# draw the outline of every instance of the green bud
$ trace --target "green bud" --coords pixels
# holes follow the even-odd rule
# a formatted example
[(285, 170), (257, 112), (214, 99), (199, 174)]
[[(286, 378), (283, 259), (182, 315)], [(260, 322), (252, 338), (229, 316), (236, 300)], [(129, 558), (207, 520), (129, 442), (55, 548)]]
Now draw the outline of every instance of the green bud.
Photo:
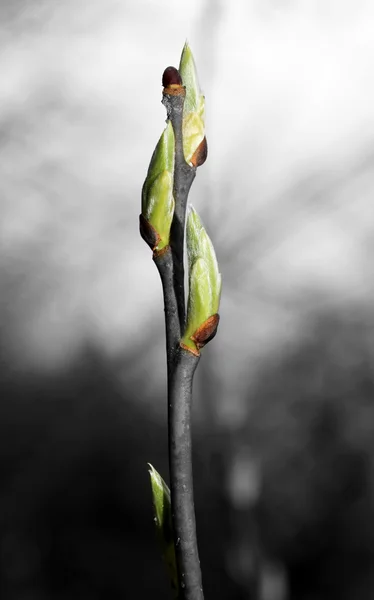
[(159, 140), (152, 157), (142, 191), (142, 211), (140, 219), (141, 227), (141, 235), (153, 250), (160, 250), (169, 244), (170, 229), (174, 212), (173, 183), (174, 161), (174, 134), (172, 125), (169, 120), (167, 125)]
[(218, 314), (221, 290), (221, 278), (215, 253), (212, 243), (204, 228), (198, 215), (193, 208), (189, 207), (186, 232), (189, 273), (189, 293), (187, 315), (187, 326), (181, 342), (183, 347), (198, 355), (201, 348), (214, 337), (218, 326), (219, 318)]
[(185, 112), (197, 112), (200, 104), (202, 96), (198, 79), (196, 67), (192, 52), (186, 40), (182, 53), (179, 67), (179, 71), (183, 84), (186, 88), (186, 94), (184, 108)]
[(150, 469), (149, 471), (151, 482), (156, 532), (161, 548), (163, 559), (166, 565), (174, 594), (176, 598), (178, 594), (178, 582), (172, 524), (170, 491), (167, 485), (160, 475), (151, 464), (149, 464)]
[[(187, 42), (186, 42), (182, 52), (179, 69), (186, 92), (183, 115), (183, 138), (184, 154), (186, 162), (194, 166), (198, 166), (204, 162), (206, 157), (205, 122), (204, 114), (205, 110), (205, 99), (200, 89), (194, 59), (190, 48)], [(199, 149), (198, 157), (194, 156)], [(204, 150), (198, 148), (202, 145)], [(204, 156), (203, 161), (200, 156)]]

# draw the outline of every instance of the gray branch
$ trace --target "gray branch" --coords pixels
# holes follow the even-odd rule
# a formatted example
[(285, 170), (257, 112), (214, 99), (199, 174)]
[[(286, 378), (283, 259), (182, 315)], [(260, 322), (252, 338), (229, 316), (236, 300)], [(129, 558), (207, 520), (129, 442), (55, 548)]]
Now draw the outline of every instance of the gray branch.
[[(170, 480), (173, 528), (179, 584), (179, 598), (185, 600), (204, 600), (197, 543), (193, 487), (191, 427), (192, 393), (192, 383), (195, 370), (200, 358), (181, 348), (179, 344), (181, 334), (175, 349), (174, 340), (177, 325), (166, 325), (167, 335), (169, 330), (168, 355), (168, 416)], [(176, 302), (180, 326), (179, 331), (183, 335), (186, 320), (184, 278), (184, 242), (186, 211), (188, 195), (196, 173), (196, 168), (188, 165), (185, 161), (183, 147), (183, 115), (184, 95), (171, 95), (164, 93), (163, 101), (174, 130), (175, 146), (174, 187), (175, 210), (170, 235), (170, 243), (173, 271), (173, 290), (165, 290), (170, 284), (170, 273), (165, 279), (164, 289), (166, 321), (168, 317), (167, 301), (168, 295), (172, 298), (172, 313), (175, 321), (175, 304)]]
[(167, 367), (168, 377), (168, 384), (169, 384), (171, 373), (173, 369), (175, 354), (181, 338), (181, 332), (179, 318), (178, 305), (174, 287), (174, 269), (173, 258), (170, 246), (160, 253), (154, 253), (154, 260), (159, 272), (162, 284), (164, 300), (166, 340)]
[(192, 397), (192, 385), (194, 373), (200, 358), (179, 347), (176, 356), (176, 360), (168, 389), (169, 456), (171, 490), (173, 527), (180, 592), (180, 597), (186, 600), (204, 600), (200, 564), (197, 543), (193, 488), (191, 423)]
[(175, 210), (170, 235), (170, 245), (172, 249), (174, 268), (174, 287), (178, 304), (180, 326), (182, 332), (184, 331), (186, 314), (185, 309), (184, 276), (184, 266), (183, 259), (184, 243), (185, 223), (188, 194), (196, 174), (196, 168), (188, 165), (184, 159), (183, 144), (183, 134), (182, 130), (183, 120), (183, 115), (184, 95), (176, 95), (176, 96), (165, 94), (163, 98), (163, 103), (167, 110), (168, 117), (171, 121), (173, 127), (175, 140), (175, 153), (174, 184), (173, 191), (175, 203)]

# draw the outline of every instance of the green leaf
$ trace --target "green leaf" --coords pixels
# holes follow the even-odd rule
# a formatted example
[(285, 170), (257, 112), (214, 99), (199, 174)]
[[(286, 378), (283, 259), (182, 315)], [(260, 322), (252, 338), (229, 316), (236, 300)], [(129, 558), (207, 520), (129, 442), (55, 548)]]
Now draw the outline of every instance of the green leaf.
[(181, 342), (193, 351), (196, 351), (196, 344), (191, 338), (201, 325), (213, 314), (212, 309), (212, 302), (211, 287), (209, 279), (209, 271), (206, 263), (203, 258), (198, 258), (192, 266), (189, 279), (189, 291), (187, 315), (187, 323), (185, 332)]
[(183, 140), (184, 154), (186, 162), (191, 164), (191, 159), (197, 149), (203, 140), (205, 135), (205, 120), (204, 116), (205, 108), (205, 99), (200, 89), (195, 62), (190, 48), (187, 42), (186, 42), (182, 52), (179, 69), (183, 84), (186, 89), (183, 114)]
[(142, 189), (142, 215), (146, 220), (154, 229), (160, 238), (155, 249), (159, 250), (168, 245), (169, 241), (171, 223), (173, 218), (174, 210), (173, 185), (174, 169), (174, 153), (175, 149), (173, 128), (169, 120), (167, 125), (159, 140), (154, 151), (148, 170), (147, 176)]
[(189, 164), (191, 163), (191, 159), (204, 138), (205, 134), (205, 128), (204, 121), (197, 112), (184, 114), (183, 121), (183, 148), (185, 160)]
[(143, 215), (146, 208), (147, 200), (147, 193), (150, 186), (160, 173), (166, 170), (173, 175), (174, 169), (174, 154), (175, 148), (174, 133), (172, 125), (169, 120), (157, 144), (152, 156), (149, 166), (146, 179), (143, 186), (142, 199), (142, 209)]
[(178, 582), (172, 524), (170, 491), (164, 480), (151, 464), (149, 464), (149, 471), (151, 482), (152, 494), (153, 498), (154, 516), (157, 537), (160, 545), (163, 559), (166, 565), (172, 588), (174, 597), (177, 598), (178, 594)]
[(212, 310), (218, 313), (221, 290), (221, 277), (215, 251), (212, 243), (204, 227), (198, 214), (191, 204), (188, 208), (187, 227), (186, 235), (187, 239), (187, 244), (188, 262), (190, 273), (194, 263), (199, 257), (205, 260), (208, 270), (208, 274), (211, 293)]
[(196, 67), (193, 55), (188, 43), (186, 40), (181, 56), (179, 68), (179, 72), (182, 78), (183, 85), (186, 87), (186, 94), (184, 106), (184, 112), (199, 112), (200, 101), (202, 96), (198, 79)]
[[(201, 347), (214, 336), (218, 323), (218, 314), (221, 290), (221, 278), (215, 253), (212, 243), (203, 226), (197, 212), (190, 206), (187, 221), (187, 248), (189, 271), (189, 292), (187, 314), (187, 324), (181, 343), (197, 355)], [(216, 320), (211, 318), (216, 316)]]
[(146, 210), (143, 214), (145, 218), (153, 227), (160, 236), (160, 240), (156, 247), (159, 250), (168, 245), (169, 241), (171, 224), (173, 217), (175, 204), (172, 192), (173, 178), (171, 174), (166, 170), (159, 174), (148, 189)]

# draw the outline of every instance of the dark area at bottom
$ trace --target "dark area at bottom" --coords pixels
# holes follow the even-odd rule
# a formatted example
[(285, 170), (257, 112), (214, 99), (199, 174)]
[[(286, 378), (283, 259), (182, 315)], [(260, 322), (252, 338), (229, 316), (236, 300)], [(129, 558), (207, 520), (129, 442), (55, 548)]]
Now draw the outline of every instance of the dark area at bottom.
[[(300, 345), (274, 366), (268, 365), (252, 392), (250, 417), (235, 434), (205, 426), (204, 431), (196, 427), (194, 468), (199, 542), (206, 598), (242, 600), (280, 600), (280, 594), (259, 584), (259, 572), (264, 564), (282, 564), (286, 576), (285, 600), (366, 600), (374, 596), (374, 508), (373, 497), (374, 435), (373, 370), (363, 328), (327, 319)], [(86, 348), (72, 368), (48, 376), (18, 371), (4, 360), (1, 365), (0, 444), (0, 597), (4, 600), (74, 599), (169, 598), (168, 584), (154, 535), (147, 461), (151, 461), (167, 477), (167, 430), (150, 417), (139, 399), (142, 387), (120, 385), (115, 370), (96, 349)], [(236, 506), (227, 490), (228, 473), (242, 447), (247, 445), (261, 469), (261, 488), (256, 502), (249, 506)], [(345, 367), (336, 358), (336, 342), (349, 340)], [(131, 355), (123, 367), (130, 371), (140, 356)]]

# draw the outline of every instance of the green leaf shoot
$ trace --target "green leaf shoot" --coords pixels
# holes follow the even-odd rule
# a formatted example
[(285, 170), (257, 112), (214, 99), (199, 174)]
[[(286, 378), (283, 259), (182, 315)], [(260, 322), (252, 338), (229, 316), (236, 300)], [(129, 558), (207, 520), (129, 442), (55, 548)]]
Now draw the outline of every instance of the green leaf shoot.
[(171, 504), (170, 491), (167, 485), (161, 476), (151, 464), (149, 464), (149, 471), (151, 483), (154, 512), (154, 519), (157, 537), (161, 548), (162, 556), (166, 566), (171, 583), (172, 590), (175, 598), (178, 596), (178, 582), (172, 524), (171, 511)]
[(152, 227), (158, 235), (158, 243), (154, 249), (160, 250), (169, 244), (170, 230), (174, 212), (173, 184), (174, 170), (174, 135), (173, 128), (169, 120), (167, 125), (161, 136), (152, 156), (147, 175), (142, 191), (142, 214), (144, 218)]
[(201, 92), (195, 63), (192, 52), (187, 41), (182, 52), (179, 69), (186, 92), (183, 115), (183, 141), (185, 161), (191, 165), (191, 159), (204, 138), (205, 134), (205, 120), (204, 116), (205, 110), (205, 98)]
[(200, 345), (196, 341), (196, 332), (202, 328), (209, 318), (218, 314), (221, 290), (221, 276), (213, 245), (196, 211), (190, 205), (187, 222), (187, 250), (189, 270), (189, 291), (186, 329), (181, 343), (187, 347), (197, 353)]

